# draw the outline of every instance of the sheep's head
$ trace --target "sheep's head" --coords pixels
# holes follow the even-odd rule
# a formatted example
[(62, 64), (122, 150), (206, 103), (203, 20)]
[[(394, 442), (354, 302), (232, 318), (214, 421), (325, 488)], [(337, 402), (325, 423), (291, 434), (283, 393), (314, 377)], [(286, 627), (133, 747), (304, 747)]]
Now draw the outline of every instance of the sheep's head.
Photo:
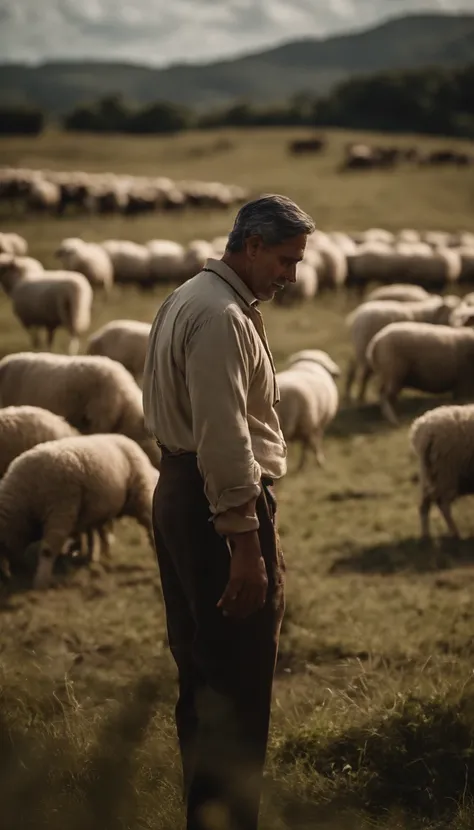
[(6, 294), (9, 294), (12, 290), (14, 286), (23, 276), (23, 272), (21, 268), (13, 255), (9, 254), (0, 254), (0, 283)]
[(433, 323), (444, 325), (449, 324), (453, 311), (460, 305), (460, 299), (454, 295), (447, 295), (443, 297), (440, 297), (438, 301), (439, 304), (435, 311), (433, 318)]
[(292, 355), (289, 359), (287, 364), (289, 368), (297, 363), (299, 364), (303, 362), (311, 365), (311, 363), (322, 366), (333, 377), (340, 377), (341, 371), (337, 364), (333, 361), (327, 353), (321, 350), (309, 350), (303, 350)]

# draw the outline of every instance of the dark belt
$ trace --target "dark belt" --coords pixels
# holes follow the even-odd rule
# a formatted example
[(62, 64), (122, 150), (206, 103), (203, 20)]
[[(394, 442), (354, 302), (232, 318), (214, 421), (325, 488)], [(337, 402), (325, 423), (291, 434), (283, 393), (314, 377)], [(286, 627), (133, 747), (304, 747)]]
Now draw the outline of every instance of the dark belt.
[[(193, 456), (197, 458), (196, 452), (182, 450), (172, 451), (164, 445), (156, 441), (157, 445), (161, 452), (163, 457), (168, 458), (176, 458), (189, 457)], [(262, 476), (261, 480), (264, 485), (268, 487), (272, 487), (274, 483), (274, 479), (267, 476)]]

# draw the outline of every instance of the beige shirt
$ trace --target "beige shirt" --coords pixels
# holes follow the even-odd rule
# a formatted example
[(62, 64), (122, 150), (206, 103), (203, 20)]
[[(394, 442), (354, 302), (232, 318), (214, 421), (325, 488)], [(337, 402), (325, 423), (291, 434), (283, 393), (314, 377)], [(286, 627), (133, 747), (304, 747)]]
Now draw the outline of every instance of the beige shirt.
[[(274, 406), (278, 399), (275, 371), (256, 298), (233, 270), (220, 260), (209, 259), (201, 272), (175, 290), (160, 307), (151, 328), (143, 381), (143, 401), (146, 427), (171, 452), (195, 451), (216, 530), (223, 535), (256, 529), (259, 525), (253, 502), (260, 492), (261, 475), (277, 479), (286, 473), (286, 447)], [(248, 502), (252, 503), (244, 515), (239, 509)]]

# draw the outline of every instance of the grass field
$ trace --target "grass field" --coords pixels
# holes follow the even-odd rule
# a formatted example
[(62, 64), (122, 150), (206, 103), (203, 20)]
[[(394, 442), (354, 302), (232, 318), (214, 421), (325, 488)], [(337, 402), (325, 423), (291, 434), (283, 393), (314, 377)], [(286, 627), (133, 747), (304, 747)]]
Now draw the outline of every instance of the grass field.
[[(472, 662), (474, 621), (474, 521), (468, 500), (454, 507), (466, 540), (455, 549), (442, 539), (427, 549), (418, 542), (416, 467), (408, 445), (408, 429), (413, 417), (435, 402), (421, 397), (404, 397), (402, 426), (393, 430), (381, 420), (373, 397), (364, 409), (342, 409), (326, 437), (327, 469), (293, 473), (298, 454), (290, 447), (289, 474), (278, 486), (281, 534), (286, 555), (288, 608), (282, 633), (262, 820), (264, 830), (439, 828), (465, 830), (474, 826), (474, 679)], [(26, 592), (5, 596), (0, 607), (0, 828), (6, 830), (66, 827), (70, 830), (169, 829), (182, 827), (178, 762), (172, 713), (175, 696), (175, 671), (166, 646), (164, 617), (155, 559), (140, 530), (125, 521), (120, 526), (112, 563), (58, 577), (57, 585), (45, 594)], [(254, 191), (286, 192), (311, 212), (322, 229), (403, 228), (472, 229), (474, 172), (463, 170), (429, 171), (406, 167), (397, 172), (339, 176), (334, 171), (349, 134), (334, 132), (328, 156), (293, 160), (284, 153), (289, 131), (230, 133), (236, 147), (228, 153), (196, 157), (193, 148), (212, 143), (216, 135), (188, 135), (174, 139), (78, 138), (50, 135), (36, 141), (0, 141), (1, 163), (61, 169), (111, 170), (219, 180), (248, 185)], [(30, 240), (32, 253), (51, 265), (55, 247), (63, 236), (78, 235), (95, 240), (120, 235), (140, 242), (153, 236), (179, 239), (210, 238), (229, 229), (233, 213), (195, 213), (178, 218), (37, 220), (3, 216), (0, 229), (16, 229)], [(265, 321), (278, 368), (295, 349), (324, 348), (344, 369), (349, 351), (343, 317), (357, 300), (348, 294), (322, 296), (310, 305), (290, 310), (265, 306)], [(128, 316), (151, 321), (164, 292), (144, 293), (117, 287), (108, 306), (97, 300), (93, 328), (110, 318)], [(28, 342), (5, 300), (0, 300), (0, 353), (28, 348)], [(441, 141), (404, 137), (393, 141), (442, 145)], [(438, 534), (445, 531), (437, 515), (434, 524)]]

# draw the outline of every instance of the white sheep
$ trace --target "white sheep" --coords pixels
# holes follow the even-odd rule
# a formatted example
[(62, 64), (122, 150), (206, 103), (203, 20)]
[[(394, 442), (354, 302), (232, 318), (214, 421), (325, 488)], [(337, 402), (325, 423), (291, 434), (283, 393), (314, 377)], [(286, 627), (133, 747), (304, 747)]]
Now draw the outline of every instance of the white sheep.
[(354, 350), (354, 355), (349, 361), (345, 389), (345, 399), (350, 401), (352, 385), (360, 373), (360, 381), (358, 398), (359, 402), (364, 401), (367, 385), (371, 375), (371, 370), (366, 358), (366, 351), (369, 343), (376, 333), (389, 324), (398, 321), (415, 320), (439, 324), (448, 324), (453, 309), (459, 304), (459, 298), (450, 296), (433, 296), (424, 300), (413, 302), (402, 302), (394, 300), (374, 300), (365, 302), (359, 306), (347, 316), (346, 322), (350, 330), (350, 336)]
[(399, 393), (406, 387), (433, 394), (442, 394), (450, 392), (457, 398), (469, 397), (474, 389), (474, 329), (462, 328), (418, 322), (395, 322), (385, 327), (374, 336), (367, 347), (367, 361), (380, 383), (380, 404), (382, 413), (391, 424), (398, 424), (394, 408)]
[(0, 233), (0, 253), (10, 254), (15, 256), (19, 256), (23, 257), (27, 255), (28, 249), (28, 244), (26, 240), (18, 234), (11, 232)]
[(397, 283), (393, 284), (379, 287), (369, 292), (364, 299), (364, 303), (375, 300), (395, 300), (399, 302), (412, 302), (423, 301), (431, 296), (423, 287), (409, 284)]
[(191, 278), (201, 271), (208, 259), (215, 257), (215, 251), (212, 244), (204, 240), (198, 239), (190, 242), (184, 251), (181, 282)]
[(56, 256), (61, 262), (65, 269), (83, 274), (93, 287), (101, 287), (106, 295), (110, 294), (113, 285), (114, 271), (111, 259), (107, 252), (100, 244), (88, 243), (78, 238), (68, 238), (63, 240), (56, 252)]
[(77, 430), (73, 427), (62, 417), (40, 407), (24, 405), (26, 406), (10, 406), (0, 409), (0, 479), (2, 478), (11, 462), (22, 453), (40, 443), (65, 437), (71, 437), (78, 434)]
[(316, 230), (308, 236), (307, 243), (307, 252), (316, 251), (319, 256), (316, 265), (318, 276), (318, 283), (320, 289), (326, 288), (335, 289), (342, 287), (346, 281), (348, 273), (348, 267), (347, 258), (345, 254), (341, 249), (328, 235), (321, 231)]
[(121, 433), (137, 441), (155, 466), (159, 467), (161, 455), (155, 441), (145, 429), (141, 390), (125, 367), (118, 362), (106, 356), (78, 355), (74, 356), (46, 353), (22, 352), (8, 355), (0, 360), (0, 406), (19, 405), (27, 404), (42, 407), (63, 416), (67, 421), (82, 433)]
[(113, 266), (114, 276), (114, 281), (121, 283), (129, 283), (148, 284), (150, 281), (150, 252), (145, 246), (126, 240), (115, 240), (111, 239), (101, 243), (101, 247), (106, 251), (110, 258)]
[(456, 251), (446, 248), (440, 248), (428, 255), (413, 255), (407, 256), (393, 251), (388, 253), (370, 251), (350, 257), (348, 262), (350, 282), (357, 285), (364, 285), (372, 281), (387, 284), (403, 282), (413, 283), (430, 288), (440, 287), (458, 280), (460, 276), (462, 265), (460, 256)]
[(125, 319), (118, 319), (109, 322), (92, 334), (88, 339), (85, 350), (88, 355), (104, 355), (123, 364), (139, 384), (141, 384), (151, 324), (137, 320)]
[[(62, 551), (68, 539), (96, 530), (102, 533), (104, 527), (120, 517), (127, 516), (135, 518), (146, 530), (151, 546), (154, 546), (152, 523), (152, 496), (159, 475), (138, 445), (126, 436), (113, 434), (70, 437), (44, 443), (26, 451), (12, 462), (0, 485), (0, 557), (6, 559), (12, 572), (21, 564), (23, 558), (35, 550), (39, 557), (33, 585), (37, 590), (49, 587), (55, 561)], [(108, 553), (108, 539), (101, 535), (104, 551)]]
[(9, 263), (0, 263), (0, 283), (11, 301), (14, 314), (31, 336), (33, 348), (39, 348), (39, 330), (46, 329), (46, 347), (51, 349), (56, 331), (61, 327), (69, 333), (70, 339), (68, 348), (69, 354), (77, 354), (79, 347), (79, 339), (90, 327), (93, 294), (90, 284), (82, 274), (65, 271), (29, 271), (25, 272), (14, 260)]
[(417, 456), (420, 473), (420, 499), (419, 510), (422, 539), (430, 539), (429, 517), (433, 501), (437, 504), (452, 537), (459, 538), (459, 532), (452, 515), (451, 505), (458, 497), (474, 493), (474, 455), (471, 450), (474, 445), (474, 404), (440, 406), (417, 418), (411, 426), (409, 440)]
[(182, 281), (184, 276), (184, 261), (185, 251), (184, 246), (179, 243), (169, 240), (159, 239), (149, 241), (146, 245), (150, 255), (150, 279), (152, 283), (156, 283)]
[(318, 465), (323, 466), (325, 462), (322, 446), (325, 429), (335, 416), (337, 412), (339, 400), (337, 387), (334, 380), (340, 373), (339, 368), (325, 352), (318, 350), (304, 350), (292, 355), (287, 362), (287, 368), (277, 374), (277, 381), (280, 394), (280, 399), (276, 407), (285, 441), (296, 441), (301, 443), (301, 455), (298, 470), (304, 468), (309, 448), (314, 452)]

